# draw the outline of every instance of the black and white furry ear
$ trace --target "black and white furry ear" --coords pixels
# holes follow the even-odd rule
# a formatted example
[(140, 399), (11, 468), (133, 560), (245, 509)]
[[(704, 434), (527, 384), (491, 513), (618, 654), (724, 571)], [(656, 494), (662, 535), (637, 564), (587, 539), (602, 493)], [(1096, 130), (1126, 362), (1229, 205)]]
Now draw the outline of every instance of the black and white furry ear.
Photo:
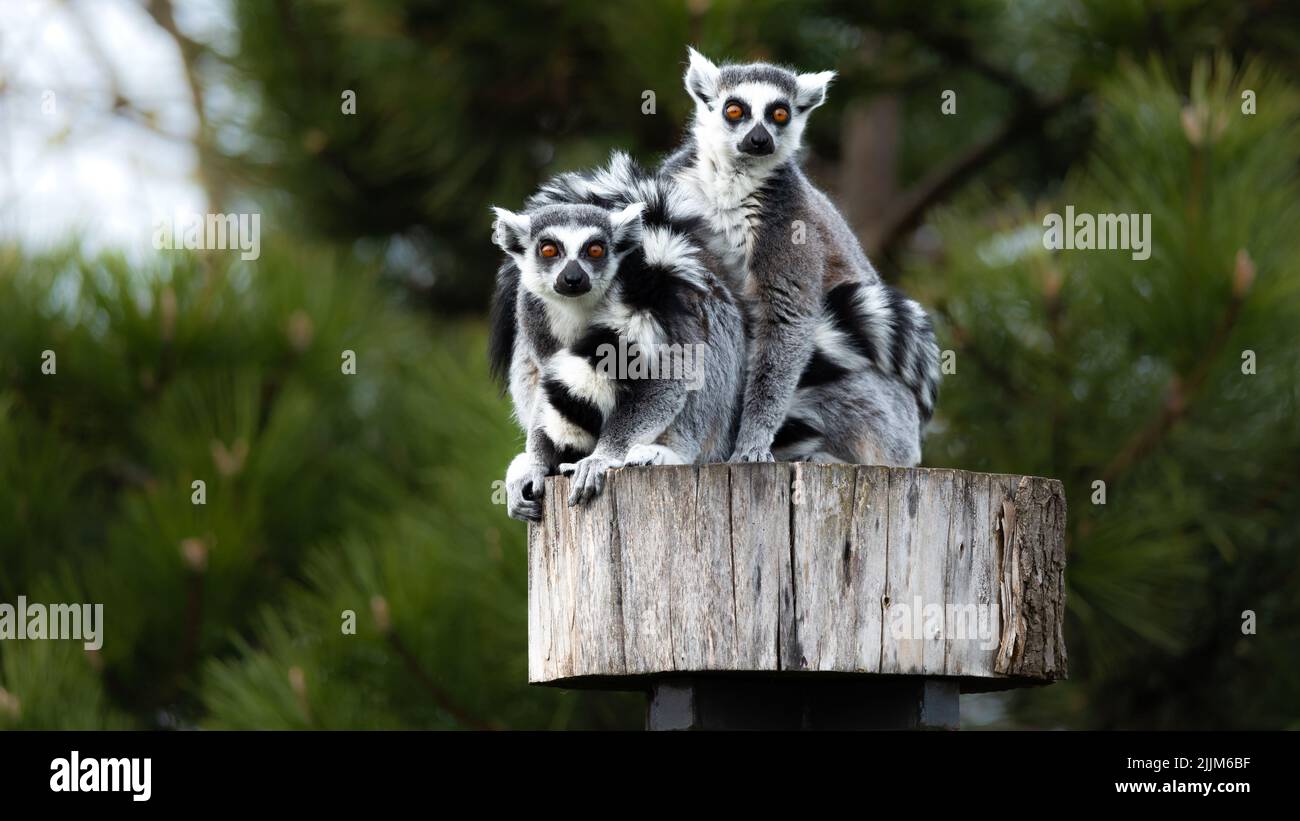
[(795, 106), (799, 113), (805, 113), (821, 105), (825, 102), (828, 86), (837, 74), (833, 71), (799, 74), (796, 79), (796, 85)]
[(684, 79), (684, 85), (691, 97), (704, 106), (711, 108), (718, 95), (718, 90), (720, 75), (720, 70), (717, 66), (691, 47), (688, 47), (689, 63)]
[(493, 242), (503, 250), (512, 255), (520, 255), (524, 253), (530, 233), (530, 217), (526, 214), (518, 214), (499, 207), (493, 207), (496, 218), (493, 224)]
[(614, 239), (616, 245), (623, 245), (639, 240), (642, 226), (642, 215), (646, 207), (646, 202), (635, 202), (622, 209), (611, 211), (609, 215)]

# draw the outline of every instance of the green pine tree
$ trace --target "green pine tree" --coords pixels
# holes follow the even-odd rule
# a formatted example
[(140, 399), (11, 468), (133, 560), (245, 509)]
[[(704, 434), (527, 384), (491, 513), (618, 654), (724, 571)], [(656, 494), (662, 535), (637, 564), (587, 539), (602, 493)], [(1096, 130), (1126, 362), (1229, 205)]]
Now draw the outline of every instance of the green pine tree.
[[(583, 726), (624, 719), (619, 700), (568, 696), (526, 687), (523, 531), (494, 500), (494, 482), (519, 443), (505, 404), (486, 378), (485, 338), (480, 330), (451, 324), (435, 332), (387, 298), (371, 272), (341, 263), (335, 254), (267, 249), (254, 266), (228, 254), (163, 253), (137, 266), (112, 257), (81, 261), (73, 253), (30, 258), (9, 251), (0, 256), (0, 409), (0, 601), (103, 603), (103, 648), (90, 652), (70, 642), (7, 641), (0, 645), (0, 727), (180, 726)], [(356, 614), (356, 635), (343, 634), (345, 610)], [(55, 353), (53, 373), (42, 373), (44, 351)]]
[[(1300, 91), (1253, 63), (1236, 72), (1228, 59), (1200, 63), (1190, 77), (1177, 80), (1160, 68), (1127, 68), (1098, 95), (1098, 135), (1091, 155), (1052, 197), (1033, 204), (976, 197), (941, 220), (944, 252), (939, 260), (916, 260), (913, 280), (923, 302), (938, 307), (943, 345), (953, 350), (956, 373), (945, 378), (937, 428), (926, 445), (928, 464), (1061, 477), (1069, 498), (1067, 635), (1072, 681), (1019, 698), (1025, 720), (1048, 725), (1107, 727), (1276, 727), (1296, 723), (1297, 656), (1282, 649), (1296, 640), (1296, 510), (1300, 497), (1293, 482), (1300, 449), (1294, 328), (1300, 312)], [(1069, 206), (1079, 213), (1151, 213), (1150, 259), (1139, 261), (1125, 250), (1044, 250), (1044, 215)], [(1243, 611), (1259, 615), (1258, 635), (1243, 635)], [(1243, 94), (1268, 103), (1243, 114)]]

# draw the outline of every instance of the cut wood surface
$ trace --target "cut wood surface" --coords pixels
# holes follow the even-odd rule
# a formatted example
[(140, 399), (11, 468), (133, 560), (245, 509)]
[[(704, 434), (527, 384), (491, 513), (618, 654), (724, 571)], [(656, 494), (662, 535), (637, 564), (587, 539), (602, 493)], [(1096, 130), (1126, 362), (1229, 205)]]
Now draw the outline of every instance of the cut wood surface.
[(569, 686), (634, 687), (648, 675), (718, 672), (893, 674), (956, 677), (966, 691), (1001, 689), (1062, 679), (1067, 671), (1063, 633), (1066, 500), (1059, 480), (936, 469), (769, 463), (625, 468), (611, 472), (603, 494), (583, 507), (569, 507), (567, 478), (548, 478), (542, 523), (529, 525), (529, 681)]

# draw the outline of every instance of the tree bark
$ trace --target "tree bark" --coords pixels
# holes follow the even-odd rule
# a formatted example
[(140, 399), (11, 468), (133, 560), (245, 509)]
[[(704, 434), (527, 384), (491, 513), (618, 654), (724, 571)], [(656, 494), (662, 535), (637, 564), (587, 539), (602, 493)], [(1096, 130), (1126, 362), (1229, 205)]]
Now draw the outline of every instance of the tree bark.
[(966, 693), (1060, 680), (1068, 672), (1063, 634), (1065, 498), (1059, 480), (947, 470), (779, 463), (631, 468), (611, 472), (604, 494), (582, 508), (567, 506), (567, 478), (548, 478), (542, 523), (529, 526), (529, 678), (532, 683), (624, 689), (643, 689), (651, 676), (724, 672), (779, 674), (881, 674), (953, 678)]

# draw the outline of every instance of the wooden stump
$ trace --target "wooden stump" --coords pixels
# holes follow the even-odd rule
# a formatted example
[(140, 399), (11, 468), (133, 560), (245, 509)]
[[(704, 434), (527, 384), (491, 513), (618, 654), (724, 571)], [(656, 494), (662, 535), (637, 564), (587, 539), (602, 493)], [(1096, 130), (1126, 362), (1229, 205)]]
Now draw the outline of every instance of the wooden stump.
[(568, 479), (548, 478), (542, 523), (529, 526), (529, 679), (533, 684), (651, 690), (664, 681), (720, 674), (755, 676), (876, 675), (940, 678), (968, 693), (1052, 682), (1067, 675), (1063, 635), (1065, 498), (1059, 480), (917, 468), (769, 463), (619, 469), (610, 473), (604, 494), (582, 507), (567, 506)]

